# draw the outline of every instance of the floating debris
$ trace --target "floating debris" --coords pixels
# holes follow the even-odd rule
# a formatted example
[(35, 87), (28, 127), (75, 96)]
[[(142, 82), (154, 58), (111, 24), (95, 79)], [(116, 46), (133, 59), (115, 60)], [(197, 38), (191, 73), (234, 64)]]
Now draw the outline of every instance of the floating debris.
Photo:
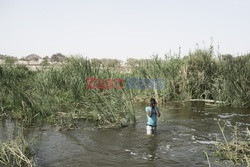
[(138, 153), (131, 152), (130, 154), (133, 155), (138, 155)]
[(215, 141), (197, 141), (198, 143), (203, 144), (207, 144), (207, 145), (211, 144), (215, 144)]

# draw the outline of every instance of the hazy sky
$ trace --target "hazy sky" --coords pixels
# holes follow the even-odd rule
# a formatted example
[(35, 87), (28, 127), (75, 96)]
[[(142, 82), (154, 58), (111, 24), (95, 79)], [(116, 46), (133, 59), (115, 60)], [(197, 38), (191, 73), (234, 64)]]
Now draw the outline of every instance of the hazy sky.
[(202, 49), (204, 47), (203, 40), (207, 48), (210, 43), (210, 39), (212, 36), (216, 48), (219, 43), (221, 52), (234, 54), (250, 52), (250, 0), (133, 0), (0, 0), (0, 54), (5, 54), (20, 57), (35, 53), (41, 56), (50, 56), (54, 53), (60, 52), (67, 55), (72, 54), (81, 54), (86, 57), (107, 58), (114, 58), (125, 59), (129, 57), (140, 58), (147, 58), (153, 54), (158, 54), (161, 56), (171, 49), (174, 52), (178, 51), (179, 45), (182, 49), (182, 53), (186, 53), (195, 48), (197, 42)]

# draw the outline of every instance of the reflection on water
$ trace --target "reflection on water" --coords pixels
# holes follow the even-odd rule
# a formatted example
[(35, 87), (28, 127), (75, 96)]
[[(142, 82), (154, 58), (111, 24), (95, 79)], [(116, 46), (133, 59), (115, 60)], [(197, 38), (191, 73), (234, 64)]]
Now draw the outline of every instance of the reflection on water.
[[(221, 136), (217, 123), (218, 120), (223, 120), (228, 127), (237, 125), (241, 131), (245, 131), (244, 127), (250, 127), (249, 123), (250, 113), (249, 109), (236, 109), (221, 107), (212, 107), (204, 105), (204, 103), (170, 103), (160, 107), (162, 115), (158, 121), (157, 134), (153, 136), (146, 136), (146, 123), (145, 104), (138, 104), (136, 110), (138, 123), (134, 126), (118, 129), (110, 129), (100, 130), (89, 127), (80, 126), (79, 128), (73, 131), (59, 131), (57, 127), (44, 126), (42, 131), (40, 128), (30, 128), (28, 132), (29, 137), (37, 136), (37, 141), (32, 146), (36, 152), (38, 159), (39, 166), (48, 167), (57, 167), (99, 166), (208, 166), (207, 161), (202, 152), (211, 150), (215, 140)], [(0, 139), (3, 140), (16, 135), (16, 123), (9, 121), (1, 121), (0, 132)], [(226, 162), (217, 163), (214, 159), (210, 159), (212, 166), (231, 166)], [(231, 137), (231, 132), (227, 129), (226, 135)]]
[(18, 127), (19, 127), (17, 122), (13, 122), (9, 120), (0, 120), (0, 141), (4, 140), (11, 139), (16, 136), (17, 136), (18, 131)]
[(155, 136), (151, 136), (148, 141), (146, 147), (147, 145), (147, 150), (148, 154), (147, 154), (148, 156), (144, 158), (146, 159), (153, 160), (157, 159), (157, 156), (156, 151), (158, 148), (158, 142), (156, 137)]

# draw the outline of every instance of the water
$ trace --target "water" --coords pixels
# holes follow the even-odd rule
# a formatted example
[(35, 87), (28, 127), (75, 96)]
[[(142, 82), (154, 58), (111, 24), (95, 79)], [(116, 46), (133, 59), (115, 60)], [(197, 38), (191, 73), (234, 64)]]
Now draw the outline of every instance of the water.
[[(203, 153), (204, 150), (211, 154), (214, 143), (217, 138), (222, 139), (221, 133), (217, 124), (218, 120), (224, 121), (227, 126), (225, 133), (230, 138), (232, 132), (228, 128), (238, 125), (239, 130), (244, 132), (246, 127), (250, 127), (250, 109), (236, 109), (221, 107), (215, 107), (204, 105), (204, 103), (170, 103), (159, 107), (162, 115), (158, 121), (157, 134), (154, 136), (146, 136), (146, 115), (144, 110), (145, 104), (136, 104), (137, 124), (126, 128), (100, 130), (84, 124), (80, 124), (76, 130), (70, 131), (61, 130), (57, 127), (44, 126), (43, 128), (34, 127), (27, 130), (27, 134), (29, 138), (36, 136), (36, 141), (32, 146), (37, 156), (39, 166), (46, 167), (59, 167), (104, 166), (160, 166), (208, 166), (207, 161)], [(9, 121), (2, 121), (0, 128), (0, 139), (6, 139), (10, 136), (16, 136), (16, 123)], [(216, 159), (210, 158), (211, 166), (233, 166), (229, 161), (216, 162)]]

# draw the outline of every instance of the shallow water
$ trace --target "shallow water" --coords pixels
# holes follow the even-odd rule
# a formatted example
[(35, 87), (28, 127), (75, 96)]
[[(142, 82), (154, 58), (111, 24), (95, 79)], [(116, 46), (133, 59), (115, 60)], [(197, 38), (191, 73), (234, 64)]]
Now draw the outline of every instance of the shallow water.
[[(29, 138), (36, 136), (36, 141), (32, 146), (38, 159), (39, 166), (46, 167), (58, 167), (103, 166), (183, 166), (208, 166), (207, 161), (203, 153), (204, 150), (211, 154), (212, 147), (217, 138), (222, 139), (221, 133), (217, 124), (218, 120), (225, 122), (227, 126), (225, 133), (229, 138), (231, 135), (229, 128), (237, 125), (240, 131), (244, 132), (246, 127), (250, 127), (250, 109), (236, 109), (221, 107), (216, 107), (208, 106), (203, 103), (170, 103), (160, 107), (162, 115), (158, 121), (157, 134), (154, 136), (146, 136), (146, 115), (144, 110), (145, 104), (136, 104), (137, 125), (124, 128), (99, 130), (85, 124), (79, 126), (76, 130), (70, 131), (61, 131), (56, 127), (46, 126), (42, 128), (29, 128), (28, 133)], [(1, 121), (0, 132), (0, 139), (6, 139), (10, 136), (16, 136), (16, 123), (9, 121)], [(210, 158), (211, 166), (234, 166), (227, 161), (216, 162), (216, 159)]]

